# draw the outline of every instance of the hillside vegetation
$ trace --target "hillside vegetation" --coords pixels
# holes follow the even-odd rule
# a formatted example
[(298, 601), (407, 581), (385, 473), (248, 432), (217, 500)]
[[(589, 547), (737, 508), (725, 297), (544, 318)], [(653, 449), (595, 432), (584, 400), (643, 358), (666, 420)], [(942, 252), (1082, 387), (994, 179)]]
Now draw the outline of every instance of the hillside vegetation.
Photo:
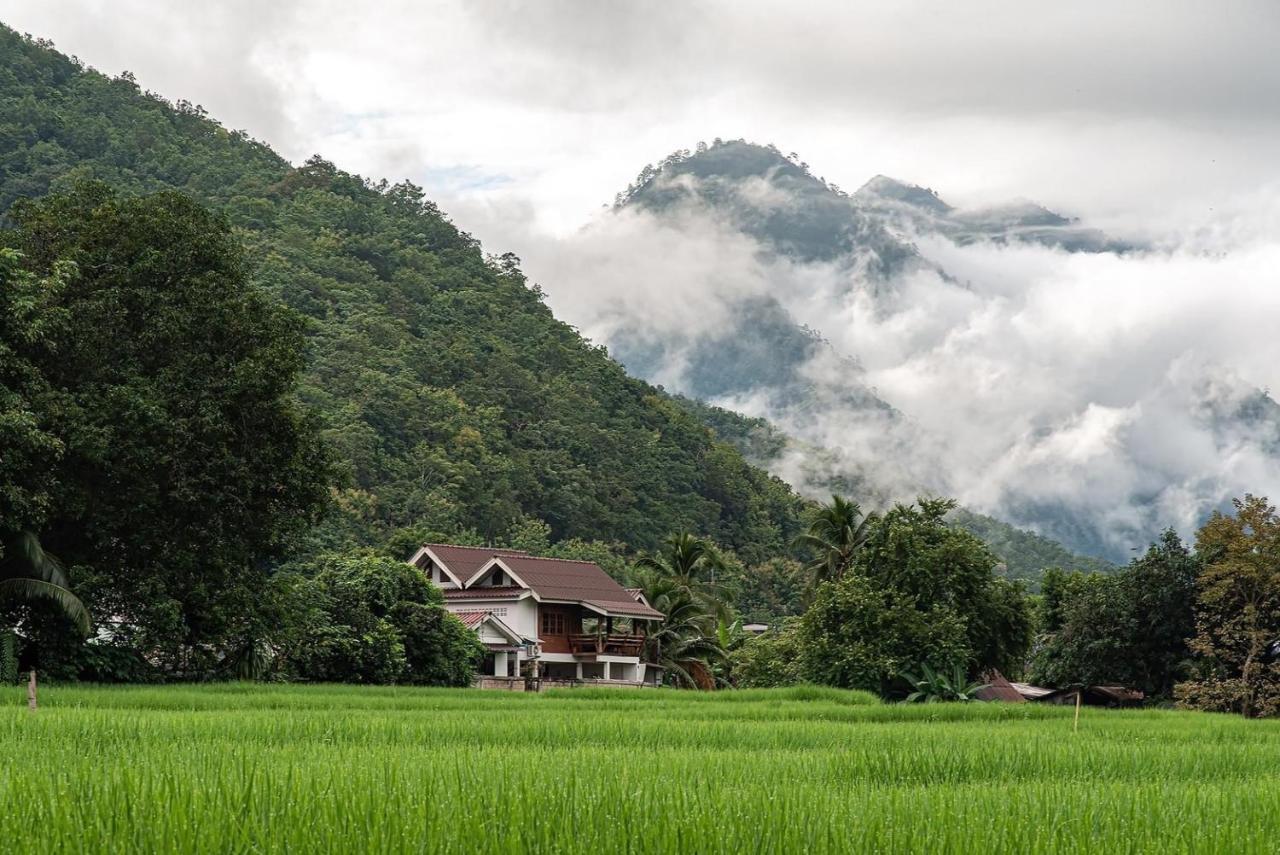
[[(296, 395), (318, 427), (337, 469), (330, 511), (292, 554), (368, 546), (400, 558), (425, 537), (470, 542), (517, 542), (544, 549), (548, 538), (620, 570), (617, 556), (653, 549), (669, 533), (687, 529), (710, 537), (741, 558), (737, 605), (750, 620), (798, 612), (798, 588), (785, 561), (803, 524), (804, 500), (764, 470), (789, 441), (766, 424), (674, 398), (630, 376), (608, 354), (553, 317), (512, 256), (487, 257), (475, 240), (457, 229), (413, 184), (374, 183), (315, 157), (296, 168), (262, 144), (219, 125), (196, 106), (141, 91), (129, 75), (109, 79), (41, 43), (0, 28), (0, 212), (20, 199), (73, 190), (94, 179), (130, 195), (177, 189), (217, 212), (246, 253), (251, 286), (297, 313), (309, 350)], [(1054, 544), (986, 518), (963, 518), (989, 538), (1014, 577), (1035, 581), (1045, 566), (1090, 567)], [(72, 564), (92, 566), (102, 555), (62, 538), (52, 542)], [(868, 484), (845, 479), (831, 488), (861, 496), (870, 508), (885, 505)], [(53, 527), (74, 532), (76, 518), (54, 516)], [(801, 184), (828, 192), (799, 171)]]
[(141, 91), (127, 74), (113, 80), (6, 28), (0, 34), (0, 211), (22, 196), (40, 196), (94, 178), (127, 192), (180, 189), (222, 213), (248, 249), (254, 284), (305, 317), (310, 354), (298, 395), (317, 417), (343, 471), (335, 511), (313, 535), (316, 545), (382, 544), (394, 550), (429, 534), (498, 539), (529, 519), (544, 520), (555, 539), (582, 538), (650, 548), (670, 531), (689, 528), (707, 534), (752, 562), (787, 550), (802, 502), (781, 482), (746, 464), (740, 454), (647, 384), (630, 378), (606, 353), (554, 318), (511, 256), (487, 258), (476, 241), (456, 228), (413, 185), (368, 182), (316, 157), (296, 169), (265, 146), (218, 125), (198, 107)]

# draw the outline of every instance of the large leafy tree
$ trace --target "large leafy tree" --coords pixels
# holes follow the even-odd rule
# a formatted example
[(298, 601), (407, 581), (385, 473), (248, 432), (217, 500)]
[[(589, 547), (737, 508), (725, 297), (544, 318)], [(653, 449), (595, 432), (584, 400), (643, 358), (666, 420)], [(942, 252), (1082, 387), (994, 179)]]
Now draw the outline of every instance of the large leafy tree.
[(870, 580), (876, 587), (895, 590), (909, 597), (918, 610), (947, 609), (963, 621), (972, 666), (978, 673), (994, 668), (1015, 673), (1020, 670), (1031, 641), (1032, 628), (1029, 605), (1020, 584), (1002, 580), (994, 573), (1000, 561), (977, 536), (948, 524), (947, 516), (956, 503), (948, 499), (920, 498), (914, 505), (898, 504), (874, 522), (861, 549), (857, 553), (851, 571)]
[(283, 577), (279, 583), (288, 589), (283, 599), (293, 607), (273, 635), (273, 648), (279, 652), (278, 669), (284, 674), (308, 680), (453, 686), (469, 686), (484, 649), (477, 636), (444, 609), (442, 593), (419, 572), (402, 561), (367, 555), (326, 555), (318, 557), (305, 575)]
[(818, 587), (814, 602), (802, 617), (799, 630), (805, 677), (817, 683), (872, 691), (886, 696), (892, 693), (902, 674), (916, 669), (924, 662), (935, 668), (950, 670), (957, 665), (969, 669), (972, 652), (967, 640), (965, 619), (944, 604), (922, 604), (915, 596), (893, 587), (885, 586), (863, 575), (852, 573)]
[(1042, 587), (1042, 628), (1032, 660), (1032, 679), (1049, 685), (1118, 683), (1137, 688), (1153, 698), (1170, 698), (1178, 680), (1184, 677), (1191, 654), (1188, 642), (1195, 631), (1194, 607), (1200, 560), (1170, 529), (1142, 555), (1113, 575), (1070, 573), (1054, 570), (1046, 572)]
[(55, 306), (62, 291), (76, 270), (67, 263), (54, 266), (47, 277), (37, 277), (24, 267), (22, 255), (12, 248), (0, 248), (0, 447), (3, 451), (3, 463), (0, 467), (0, 560), (6, 548), (19, 540), (19, 534), (42, 526), (48, 514), (54, 482), (55, 464), (62, 455), (63, 445), (36, 406), (48, 393), (48, 383), (29, 354), (32, 349), (49, 347), (54, 328), (65, 319), (66, 311)]
[(118, 637), (130, 637), (176, 672), (203, 673), (241, 636), (254, 635), (268, 559), (281, 553), (326, 502), (331, 474), (317, 431), (290, 396), (304, 361), (301, 320), (250, 286), (243, 254), (227, 223), (179, 193), (127, 198), (91, 182), (38, 202), (21, 202), (10, 212), (17, 228), (6, 237), (31, 280), (65, 279), (60, 288), (47, 290), (32, 322), (45, 328), (39, 338), (8, 342), (13, 354), (41, 377), (27, 402), (39, 426), (60, 446), (40, 530), (41, 541), (66, 561), (95, 611), (112, 619)]
[(1020, 586), (994, 576), (998, 560), (976, 536), (949, 525), (945, 519), (954, 502), (923, 498), (910, 505), (899, 504), (870, 523), (844, 575), (818, 585), (813, 603), (800, 621), (798, 636), (805, 677), (819, 682), (892, 694), (902, 683), (902, 674), (924, 665), (949, 671), (958, 666), (975, 675), (994, 668), (1017, 673), (1030, 643), (1031, 628), (1028, 602)]
[(1245, 716), (1280, 715), (1280, 516), (1266, 498), (1249, 495), (1234, 502), (1235, 514), (1215, 513), (1197, 534), (1197, 550), (1205, 562), (1198, 581), (1199, 594), (1196, 606), (1196, 634), (1190, 645), (1199, 658), (1197, 675), (1177, 687), (1178, 696), (1185, 705), (1202, 709), (1237, 712)]

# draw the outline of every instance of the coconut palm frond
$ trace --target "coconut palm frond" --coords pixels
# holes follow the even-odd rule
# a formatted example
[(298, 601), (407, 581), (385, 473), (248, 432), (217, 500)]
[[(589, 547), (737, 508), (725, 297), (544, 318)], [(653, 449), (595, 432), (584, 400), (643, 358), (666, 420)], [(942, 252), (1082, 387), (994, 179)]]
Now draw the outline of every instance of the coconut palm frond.
[(23, 601), (42, 600), (54, 603), (76, 626), (86, 637), (91, 631), (91, 622), (89, 612), (80, 599), (68, 589), (62, 586), (38, 578), (11, 577), (0, 579), (0, 600), (10, 600)]
[(70, 584), (63, 567), (59, 560), (44, 549), (36, 535), (29, 531), (20, 531), (4, 543), (3, 558), (0, 562), (0, 578), (34, 578), (69, 590)]

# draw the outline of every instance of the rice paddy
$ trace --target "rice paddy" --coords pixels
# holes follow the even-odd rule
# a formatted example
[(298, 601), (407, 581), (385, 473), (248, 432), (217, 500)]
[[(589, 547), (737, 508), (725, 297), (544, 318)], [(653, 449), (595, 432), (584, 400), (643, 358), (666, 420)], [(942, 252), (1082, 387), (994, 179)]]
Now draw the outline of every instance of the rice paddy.
[(539, 696), (476, 691), (318, 686), (284, 687), (235, 684), (191, 687), (53, 687), (42, 690), (40, 711), (29, 714), (20, 689), (0, 689), (0, 804), (6, 852), (503, 852), (611, 853), (884, 852), (1058, 852), (1104, 849), (1132, 852), (1274, 852), (1280, 837), (1280, 723), (1165, 711), (1084, 711), (1075, 733), (1070, 709), (1032, 705), (882, 705), (866, 695), (814, 689), (705, 694), (646, 691), (573, 690)]

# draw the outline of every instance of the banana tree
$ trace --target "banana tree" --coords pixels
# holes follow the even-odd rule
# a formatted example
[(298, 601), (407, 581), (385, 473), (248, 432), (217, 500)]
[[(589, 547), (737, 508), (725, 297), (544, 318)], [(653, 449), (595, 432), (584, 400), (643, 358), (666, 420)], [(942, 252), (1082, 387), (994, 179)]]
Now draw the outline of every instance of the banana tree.
[[(37, 536), (28, 531), (20, 531), (5, 541), (3, 551), (0, 555), (0, 605), (26, 605), (41, 601), (51, 604), (75, 624), (76, 628), (86, 637), (90, 632), (91, 623), (89, 612), (82, 602), (70, 589), (70, 583), (60, 562), (43, 549)], [(33, 667), (28, 674), (28, 706), (34, 711), (37, 707), (37, 682), (36, 671)]]
[(923, 664), (921, 668), (922, 674), (918, 676), (905, 672), (901, 674), (915, 689), (906, 697), (906, 703), (923, 702), (927, 703), (940, 702), (965, 702), (977, 699), (977, 692), (986, 687), (986, 683), (974, 682), (969, 680), (963, 667), (955, 664), (950, 673), (934, 670), (927, 664)]

